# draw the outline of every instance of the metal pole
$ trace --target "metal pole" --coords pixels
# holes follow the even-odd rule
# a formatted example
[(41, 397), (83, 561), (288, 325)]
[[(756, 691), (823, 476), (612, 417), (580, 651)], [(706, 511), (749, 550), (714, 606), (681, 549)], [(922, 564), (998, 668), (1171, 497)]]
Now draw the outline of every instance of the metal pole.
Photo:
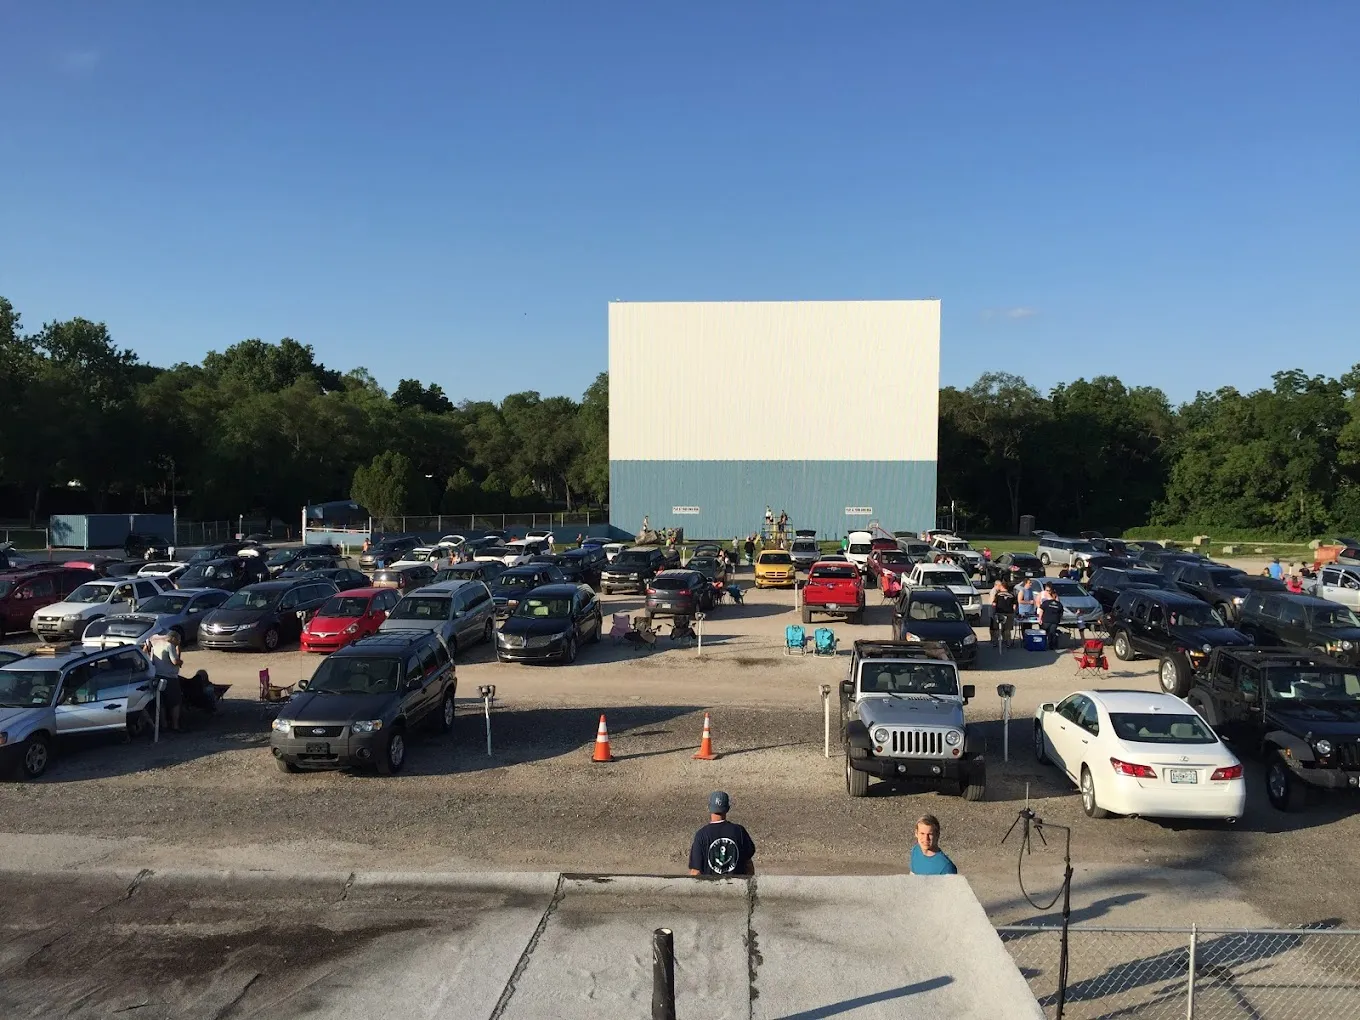
[(162, 682), (158, 677), (157, 681), (156, 698), (156, 708), (153, 732), (153, 743), (158, 743), (161, 713), (161, 690)]
[(1190, 936), (1187, 987), (1187, 1005), (1186, 1014), (1187, 1020), (1194, 1020), (1195, 1008), (1195, 991), (1197, 960), (1197, 925), (1192, 923)]
[(492, 755), (490, 708), (490, 702), (494, 698), (496, 690), (495, 685), (479, 685), (478, 690), (483, 699), (486, 736), (486, 752), (488, 757)]
[(676, 1020), (674, 981), (674, 950), (672, 929), (660, 928), (653, 932), (653, 963), (652, 1020)]
[(831, 689), (830, 685), (824, 684), (820, 686), (820, 691), (823, 702), (824, 710), (824, 755), (828, 760), (831, 756), (830, 751), (830, 719), (829, 700)]
[(696, 657), (702, 656), (702, 638), (703, 622), (705, 618), (705, 614), (697, 612), (695, 617), (696, 623), (697, 648)]
[(1015, 692), (1015, 687), (1011, 684), (998, 684), (996, 693), (1002, 698), (1003, 704), (1002, 715), (1003, 737), (1003, 761), (1009, 762), (1009, 733), (1011, 718), (1011, 700)]

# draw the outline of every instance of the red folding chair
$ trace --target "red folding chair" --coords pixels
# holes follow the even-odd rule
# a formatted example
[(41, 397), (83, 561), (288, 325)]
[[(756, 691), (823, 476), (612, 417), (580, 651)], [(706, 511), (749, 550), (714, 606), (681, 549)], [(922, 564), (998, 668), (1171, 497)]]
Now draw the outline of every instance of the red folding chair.
[(1079, 647), (1074, 648), (1071, 653), (1076, 663), (1078, 675), (1093, 671), (1097, 676), (1103, 671), (1108, 671), (1109, 667), (1108, 660), (1104, 653), (1104, 641), (1099, 638), (1086, 638)]

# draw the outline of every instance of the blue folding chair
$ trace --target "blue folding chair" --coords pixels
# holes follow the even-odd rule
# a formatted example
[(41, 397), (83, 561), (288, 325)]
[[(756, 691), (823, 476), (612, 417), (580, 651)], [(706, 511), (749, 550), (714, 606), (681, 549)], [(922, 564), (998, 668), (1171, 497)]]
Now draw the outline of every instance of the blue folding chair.
[(796, 624), (786, 626), (786, 641), (785, 654), (805, 654), (807, 638), (804, 627)]
[(825, 627), (819, 627), (814, 632), (814, 655), (835, 655), (838, 641), (832, 629)]

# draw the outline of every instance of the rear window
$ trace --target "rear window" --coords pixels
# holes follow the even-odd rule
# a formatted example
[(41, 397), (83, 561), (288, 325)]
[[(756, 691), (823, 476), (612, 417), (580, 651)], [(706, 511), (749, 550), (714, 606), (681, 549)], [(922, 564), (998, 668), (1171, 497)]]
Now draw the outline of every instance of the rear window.
[(662, 590), (684, 590), (689, 588), (690, 583), (689, 579), (681, 577), (672, 577), (660, 576), (653, 580), (652, 585), (655, 589)]
[(852, 567), (827, 566), (814, 569), (809, 576), (818, 579), (855, 579), (858, 575), (857, 570)]
[(650, 553), (646, 551), (624, 551), (617, 556), (615, 563), (622, 566), (635, 565), (647, 565), (650, 561)]
[(848, 552), (854, 554), (869, 554), (872, 550), (871, 545), (863, 543), (853, 543), (848, 546)]
[(794, 541), (792, 548), (792, 552), (814, 552), (818, 551), (817, 542), (808, 540), (810, 541)]
[(770, 552), (761, 554), (759, 561), (764, 564), (781, 565), (788, 565), (792, 563), (791, 557), (788, 553), (782, 552)]
[(1117, 736), (1122, 740), (1138, 743), (1169, 744), (1217, 744), (1217, 738), (1198, 716), (1186, 714), (1146, 713), (1110, 713), (1110, 720)]

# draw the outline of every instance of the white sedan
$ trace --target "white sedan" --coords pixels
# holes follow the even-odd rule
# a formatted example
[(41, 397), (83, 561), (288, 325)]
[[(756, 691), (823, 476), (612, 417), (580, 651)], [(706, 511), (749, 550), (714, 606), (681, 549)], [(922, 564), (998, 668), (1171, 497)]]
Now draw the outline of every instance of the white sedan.
[(1076, 692), (1060, 702), (1041, 704), (1034, 719), (1034, 750), (1038, 761), (1059, 767), (1078, 785), (1085, 813), (1094, 819), (1114, 814), (1170, 818), (1216, 818), (1236, 821), (1245, 810), (1246, 786), (1241, 763), (1195, 710), (1179, 698), (1158, 692), (1094, 690)]

